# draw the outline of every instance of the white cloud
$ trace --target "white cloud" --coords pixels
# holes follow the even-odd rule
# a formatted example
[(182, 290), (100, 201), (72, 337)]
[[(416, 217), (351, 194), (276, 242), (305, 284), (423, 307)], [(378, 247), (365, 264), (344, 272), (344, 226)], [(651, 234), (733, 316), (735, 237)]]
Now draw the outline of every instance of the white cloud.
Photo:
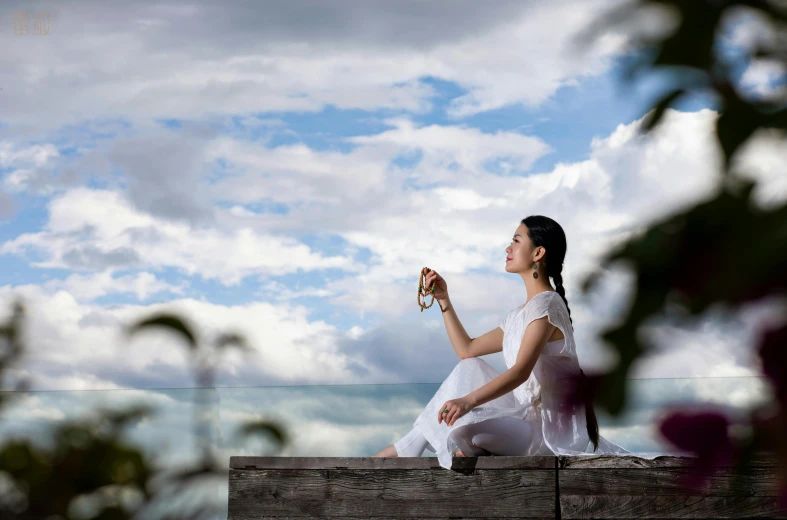
[(45, 252), (49, 259), (32, 265), (49, 268), (103, 269), (109, 267), (176, 267), (190, 275), (198, 274), (207, 279), (217, 279), (228, 285), (234, 285), (250, 274), (282, 274), (306, 266), (313, 268), (340, 267), (352, 268), (349, 259), (340, 256), (326, 257), (312, 252), (309, 248), (292, 238), (261, 234), (248, 227), (227, 231), (211, 228), (193, 229), (187, 224), (164, 222), (134, 210), (118, 193), (77, 187), (49, 203), (50, 219), (42, 232), (23, 234), (3, 244), (0, 250), (1, 254), (22, 254), (36, 250)]
[[(766, 48), (779, 47), (779, 31), (767, 22), (767, 17), (755, 9), (735, 9), (726, 20), (725, 30), (723, 34), (723, 40), (728, 46), (724, 52), (736, 57), (753, 55), (759, 47)], [(759, 99), (783, 100), (787, 91), (787, 87), (777, 83), (783, 83), (787, 72), (783, 64), (776, 60), (757, 58), (751, 60), (738, 80), (738, 84), (750, 95)]]
[(28, 309), (23, 338), (29, 350), (20, 375), (31, 376), (34, 389), (65, 389), (194, 386), (193, 379), (182, 340), (174, 334), (155, 330), (143, 331), (127, 342), (122, 335), (122, 327), (159, 312), (170, 311), (184, 316), (200, 339), (208, 343), (215, 340), (220, 331), (237, 331), (244, 334), (254, 349), (254, 355), (247, 359), (238, 354), (228, 355), (219, 365), (219, 384), (252, 385), (284, 383), (290, 384), (346, 381), (350, 374), (347, 369), (348, 356), (336, 350), (336, 337), (342, 334), (323, 321), (308, 322), (306, 308), (288, 305), (276, 306), (264, 303), (225, 306), (190, 300), (176, 300), (164, 304), (103, 306), (80, 302), (63, 290), (51, 294), (35, 286), (7, 287), (0, 287), (0, 301), (7, 303), (21, 296)]
[(3, 118), (11, 127), (0, 132), (22, 137), (78, 121), (123, 117), (138, 121), (159, 118), (201, 118), (219, 114), (244, 114), (271, 111), (317, 111), (329, 105), (342, 109), (394, 109), (416, 113), (430, 110), (436, 90), (422, 79), (435, 78), (458, 83), (468, 93), (453, 101), (448, 112), (459, 117), (514, 104), (539, 105), (563, 86), (576, 84), (577, 78), (601, 74), (609, 68), (609, 58), (621, 52), (625, 44), (623, 36), (609, 33), (592, 45), (571, 46), (576, 32), (612, 5), (608, 0), (564, 0), (549, 2), (499, 1), (492, 10), (475, 2), (364, 2), (332, 3), (330, 8), (312, 1), (227, 6), (219, 1), (202, 2), (184, 13), (167, 10), (153, 2), (137, 2), (121, 6), (83, 0), (72, 4), (58, 18), (50, 36), (23, 39), (8, 31), (0, 36), (0, 46), (22, 50), (11, 54), (0, 76), (4, 87), (2, 99)]
[(784, 174), (784, 164), (787, 164), (787, 150), (784, 145), (785, 133), (777, 131), (762, 129), (742, 146), (733, 162), (733, 168), (742, 177), (758, 181), (758, 185), (754, 188), (753, 197), (759, 206), (765, 208), (773, 208), (787, 200), (787, 178)]
[(443, 170), (450, 169), (454, 175), (450, 177), (442, 177), (433, 174), (424, 179), (431, 183), (442, 180), (455, 179), (456, 171), (484, 172), (489, 161), (507, 159), (512, 167), (522, 171), (528, 170), (535, 160), (553, 150), (540, 138), (507, 131), (498, 131), (494, 133), (485, 133), (470, 127), (432, 125), (417, 127), (410, 121), (404, 118), (396, 118), (384, 122), (396, 128), (376, 134), (349, 138), (351, 142), (363, 145), (372, 150), (395, 150), (398, 155), (407, 155), (417, 151), (423, 154), (419, 162), (422, 171), (438, 168)]
[(754, 60), (746, 69), (740, 79), (741, 85), (748, 88), (760, 98), (771, 99), (775, 101), (782, 100), (787, 94), (787, 87), (783, 84), (787, 70), (783, 64), (775, 61)]
[(99, 273), (84, 275), (75, 273), (70, 275), (63, 280), (51, 280), (43, 284), (43, 288), (54, 293), (63, 289), (79, 301), (90, 301), (100, 297), (115, 294), (133, 294), (140, 301), (146, 301), (150, 296), (164, 292), (175, 294), (183, 294), (183, 287), (173, 285), (158, 279), (153, 273), (142, 272), (135, 275), (113, 276), (113, 270), (109, 269)]
[[(3, 178), (2, 186), (8, 192), (20, 192), (30, 190), (38, 191), (41, 177), (46, 177), (47, 167), (61, 155), (53, 144), (38, 144), (27, 146), (21, 146), (7, 140), (0, 140), (0, 169), (7, 169), (11, 170)], [(47, 193), (51, 192), (51, 188), (46, 188), (40, 191)]]
[[(22, 235), (2, 245), (3, 253), (22, 253), (32, 247), (50, 256), (41, 265), (64, 265), (67, 251), (80, 250), (87, 259), (90, 246), (96, 259), (129, 249), (135, 261), (149, 268), (172, 266), (232, 285), (248, 275), (276, 274), (333, 266), (355, 273), (347, 278), (327, 281), (323, 288), (266, 284), (272, 300), (285, 301), (299, 295), (322, 295), (332, 307), (375, 313), (386, 325), (342, 332), (321, 321), (310, 322), (304, 308), (264, 303), (229, 307), (183, 299), (172, 303), (215, 327), (235, 322), (250, 332), (265, 361), (258, 365), (233, 360), (226, 366), (225, 380), (238, 383), (259, 380), (298, 382), (405, 382), (439, 381), (455, 362), (438, 316), (427, 316), (422, 327), (402, 326), (413, 314), (412, 291), (417, 274), (425, 263), (443, 273), (471, 336), (495, 327), (504, 313), (527, 297), (518, 276), (513, 285), (496, 274), (468, 274), (468, 270), (503, 264), (504, 249), (517, 222), (529, 213), (550, 215), (565, 228), (569, 246), (564, 279), (584, 366), (599, 369), (615, 361), (592, 334), (618, 314), (631, 282), (621, 272), (611, 272), (605, 287), (594, 295), (582, 296), (577, 287), (582, 275), (597, 264), (600, 253), (656, 217), (710, 194), (717, 176), (718, 152), (712, 139), (713, 112), (682, 113), (669, 110), (662, 127), (644, 139), (635, 132), (639, 121), (618, 127), (610, 136), (594, 140), (588, 159), (524, 177), (494, 175), (477, 169), (484, 159), (480, 152), (467, 152), (453, 179), (420, 191), (403, 190), (387, 177), (386, 163), (419, 143), (423, 158), (440, 157), (450, 131), (460, 142), (473, 131), (428, 127), (419, 140), (411, 136), (423, 130), (403, 125), (347, 154), (314, 151), (302, 146), (270, 150), (221, 138), (211, 148), (235, 159), (252, 177), (280, 163), (306, 186), (336, 172), (324, 190), (348, 190), (348, 198), (332, 201), (331, 191), (300, 194), (305, 199), (322, 197), (322, 206), (305, 205), (294, 215), (259, 214), (258, 219), (244, 215), (248, 227), (232, 230), (232, 213), (221, 213), (214, 226), (196, 229), (163, 221), (131, 207), (119, 193), (82, 188), (71, 190), (50, 204), (50, 221), (42, 232)], [(35, 295), (42, 314), (34, 329), (43, 353), (36, 359), (41, 373), (55, 372), (48, 384), (91, 375), (123, 385), (148, 384), (186, 377), (182, 358), (161, 338), (140, 341), (130, 362), (123, 364), (113, 326), (162, 306), (100, 307), (87, 302), (119, 279), (118, 290), (134, 291), (141, 297), (155, 290), (177, 291), (153, 278), (100, 275), (91, 291), (87, 275), (52, 283), (39, 290), (32, 286), (3, 289), (8, 298), (16, 289)], [(736, 350), (747, 338), (730, 339), (719, 332), (718, 320), (710, 320), (710, 329), (666, 339), (668, 343), (684, 346), (682, 355), (666, 354), (648, 364), (647, 377), (669, 374), (742, 375), (752, 372), (752, 361)], [(375, 260), (364, 266), (341, 254), (325, 258), (291, 239), (277, 239), (286, 232), (335, 232), (349, 243), (347, 251), (369, 248)], [(370, 170), (366, 189), (386, 196), (363, 204), (354, 200), (347, 167)], [(521, 146), (518, 136), (477, 134), (483, 145), (501, 152)], [(269, 192), (276, 202), (297, 203), (299, 195), (277, 186), (275, 179)], [(426, 184), (429, 172), (418, 165), (407, 171), (422, 176)], [(764, 192), (771, 193), (769, 173), (761, 175)], [(760, 169), (767, 173), (771, 163), (759, 160)], [(498, 356), (492, 365), (504, 369)]]

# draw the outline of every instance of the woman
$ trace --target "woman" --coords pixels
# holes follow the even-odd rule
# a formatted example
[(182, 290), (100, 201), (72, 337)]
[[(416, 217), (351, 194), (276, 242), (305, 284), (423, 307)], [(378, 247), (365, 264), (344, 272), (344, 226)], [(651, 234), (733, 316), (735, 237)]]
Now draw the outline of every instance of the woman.
[[(583, 373), (579, 367), (570, 315), (561, 274), (567, 247), (564, 231), (558, 223), (546, 216), (529, 216), (521, 221), (507, 250), (506, 271), (522, 275), (529, 299), (508, 313), (499, 327), (478, 338), (471, 339), (460, 324), (449, 299), (445, 280), (433, 270), (426, 275), (426, 287), (435, 285), (434, 294), (441, 307), (449, 336), (458, 355), (462, 358), (415, 421), (412, 430), (393, 445), (377, 453), (374, 457), (420, 456), (425, 448), (436, 453), (441, 466), (450, 470), (453, 456), (510, 455), (530, 455), (631, 454), (627, 450), (601, 437), (591, 402), (586, 401), (584, 406), (570, 407), (562, 402), (567, 389), (566, 378)], [(508, 371), (501, 374), (478, 356), (502, 351)], [(550, 276), (554, 280), (555, 288), (549, 283)]]

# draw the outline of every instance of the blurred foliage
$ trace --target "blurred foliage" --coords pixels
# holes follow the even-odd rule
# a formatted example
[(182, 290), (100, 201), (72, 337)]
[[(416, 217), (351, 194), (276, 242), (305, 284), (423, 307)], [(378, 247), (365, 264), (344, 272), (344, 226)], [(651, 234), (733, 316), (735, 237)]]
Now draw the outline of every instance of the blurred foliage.
[[(782, 303), (781, 323), (764, 333), (756, 345), (764, 373), (775, 390), (775, 402), (749, 411), (749, 436), (734, 438), (729, 435), (730, 419), (715, 410), (671, 411), (660, 424), (661, 434), (679, 449), (697, 453), (700, 465), (709, 466), (720, 460), (734, 460), (743, 471), (750, 469), (750, 456), (757, 451), (775, 451), (781, 463), (782, 506), (787, 507), (787, 376), (787, 306), (784, 299), (787, 282), (787, 204), (761, 209), (751, 195), (757, 184), (736, 167), (735, 156), (752, 136), (765, 129), (783, 141), (787, 127), (787, 89), (775, 90), (769, 97), (755, 95), (738, 86), (741, 68), (757, 60), (767, 60), (787, 70), (787, 6), (785, 2), (746, 0), (636, 0), (611, 10), (589, 27), (579, 40), (583, 45), (607, 30), (661, 9), (675, 21), (672, 29), (658, 32), (635, 29), (634, 42), (641, 50), (625, 71), (624, 83), (636, 81), (651, 73), (670, 80), (643, 120), (641, 130), (646, 134), (659, 126), (666, 110), (688, 95), (702, 94), (717, 102), (716, 138), (723, 158), (716, 194), (712, 197), (647, 225), (645, 230), (606, 253), (599, 263), (605, 267), (619, 261), (636, 274), (635, 286), (627, 312), (618, 325), (601, 332), (601, 338), (619, 354), (619, 364), (610, 372), (575, 380), (571, 402), (582, 402), (584, 392), (591, 392), (594, 402), (616, 417), (626, 406), (628, 372), (634, 362), (652, 348), (638, 332), (648, 320), (659, 317), (679, 318), (683, 321), (698, 319), (710, 306), (731, 313), (741, 305), (766, 299)], [(752, 35), (752, 48), (732, 49), (729, 37), (731, 24), (753, 24), (736, 28)], [(605, 272), (598, 269), (582, 282), (583, 293), (589, 292)]]
[[(203, 441), (198, 461), (186, 467), (169, 468), (152, 459), (141, 448), (123, 438), (130, 424), (155, 415), (155, 410), (142, 406), (130, 406), (124, 410), (100, 409), (89, 417), (50, 425), (46, 435), (52, 441), (40, 446), (28, 440), (13, 438), (0, 443), (0, 518), (11, 520), (34, 519), (63, 520), (90, 519), (94, 520), (153, 519), (211, 519), (226, 516), (225, 506), (205, 499), (211, 495), (193, 491), (206, 483), (210, 486), (228, 478), (227, 463), (215, 460), (211, 451), (210, 424), (200, 418), (209, 404), (199, 398), (194, 406), (193, 427), (196, 437)], [(171, 331), (184, 339), (194, 366), (198, 387), (211, 387), (221, 354), (231, 347), (249, 354), (251, 350), (243, 337), (236, 333), (221, 333), (213, 344), (201, 344), (185, 320), (174, 314), (158, 314), (137, 322), (126, 329), (127, 339), (142, 330), (156, 327)], [(10, 370), (24, 358), (23, 328), (25, 309), (21, 302), (15, 302), (10, 320), (0, 326), (0, 383), (4, 389), (14, 385), (7, 379)], [(256, 421), (242, 425), (238, 433), (242, 440), (252, 435), (270, 436), (282, 447), (290, 441), (280, 425), (266, 421)], [(13, 392), (0, 392), (0, 415), (18, 394)], [(16, 390), (25, 390), (29, 384), (25, 381), (15, 385)]]
[[(637, 0), (608, 13), (588, 30), (587, 38), (653, 8), (669, 9), (679, 20), (674, 30), (658, 36), (641, 34), (635, 42), (645, 50), (626, 72), (629, 82), (651, 72), (673, 71), (671, 84), (653, 104), (641, 127), (646, 133), (659, 126), (667, 109), (694, 92), (711, 93), (718, 102), (716, 134), (724, 159), (716, 196), (650, 224), (646, 230), (609, 252), (600, 263), (605, 266), (622, 261), (637, 274), (630, 306), (620, 325), (602, 332), (602, 337), (619, 355), (620, 363), (609, 373), (586, 377), (585, 382), (575, 381), (577, 393), (591, 392), (596, 403), (614, 416), (625, 410), (627, 374), (635, 360), (652, 348), (637, 335), (641, 325), (676, 303), (685, 311), (684, 319), (701, 315), (710, 307), (721, 303), (729, 309), (768, 297), (784, 297), (787, 274), (787, 205), (761, 210), (751, 198), (756, 183), (743, 178), (735, 169), (733, 159), (742, 146), (761, 129), (787, 131), (787, 104), (784, 98), (759, 99), (749, 96), (736, 85), (738, 67), (723, 50), (725, 21), (742, 10), (756, 13), (771, 35), (739, 58), (748, 61), (766, 59), (787, 66), (787, 11), (783, 2), (747, 0)], [(200, 462), (186, 469), (159, 468), (140, 448), (122, 438), (129, 424), (153, 413), (148, 408), (134, 407), (122, 411), (100, 410), (95, 418), (64, 422), (51, 430), (52, 447), (38, 447), (25, 440), (11, 440), (0, 445), (0, 517), (7, 519), (54, 519), (209, 518), (220, 512), (205, 504), (189, 503), (188, 509), (157, 515), (155, 507), (171, 502), (202, 479), (227, 478), (227, 471), (213, 459), (208, 443), (204, 445)], [(680, 449), (697, 452), (700, 464), (732, 459), (747, 470), (750, 454), (760, 450), (775, 450), (787, 467), (787, 316), (782, 324), (765, 332), (756, 347), (763, 364), (763, 373), (774, 386), (776, 403), (750, 412), (751, 435), (733, 439), (728, 433), (729, 419), (714, 411), (674, 411), (660, 425), (662, 434)], [(228, 348), (250, 350), (240, 335), (226, 332), (211, 346), (202, 345), (184, 320), (170, 313), (147, 318), (128, 328), (128, 337), (145, 328), (162, 327), (184, 339), (193, 363), (198, 386), (211, 386), (218, 357)], [(25, 309), (18, 302), (9, 321), (0, 327), (0, 384), (7, 388), (6, 371), (21, 360), (25, 350), (19, 337)], [(240, 435), (268, 434), (284, 446), (288, 438), (276, 423), (259, 422), (243, 426)], [(203, 402), (195, 405), (194, 428), (199, 439), (209, 438), (197, 418)], [(582, 284), (587, 293), (604, 273), (592, 273)], [(13, 392), (0, 392), (0, 412), (14, 396)], [(23, 391), (27, 384), (21, 381), (15, 388)], [(783, 495), (787, 499), (787, 483)]]

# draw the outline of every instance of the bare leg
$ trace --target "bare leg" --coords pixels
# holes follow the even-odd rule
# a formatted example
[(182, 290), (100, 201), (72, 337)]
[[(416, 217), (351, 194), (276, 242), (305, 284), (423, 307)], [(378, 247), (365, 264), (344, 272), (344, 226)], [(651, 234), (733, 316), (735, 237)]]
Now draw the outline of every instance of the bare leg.
[(391, 446), (389, 446), (372, 457), (420, 457), (428, 445), (428, 441), (423, 436), (418, 428), (413, 427), (409, 432)]
[(398, 452), (397, 454), (396, 450), (393, 445), (392, 445), (373, 455), (371, 456), (374, 457), (398, 457)]
[[(376, 454), (370, 457), (398, 457), (398, 453), (396, 451), (395, 447), (392, 445), (382, 450)], [(460, 457), (464, 457), (469, 455), (464, 454), (460, 448), (455, 452), (454, 456)]]

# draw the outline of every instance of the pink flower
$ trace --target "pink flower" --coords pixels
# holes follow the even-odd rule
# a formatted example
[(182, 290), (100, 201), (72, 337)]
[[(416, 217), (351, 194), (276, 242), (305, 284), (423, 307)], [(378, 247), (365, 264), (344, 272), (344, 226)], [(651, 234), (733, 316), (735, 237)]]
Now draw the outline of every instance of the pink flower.
[(675, 411), (668, 415), (660, 424), (660, 434), (680, 450), (696, 453), (697, 457), (693, 470), (687, 473), (683, 483), (691, 489), (701, 491), (707, 481), (711, 477), (714, 470), (719, 464), (726, 464), (737, 460), (737, 450), (728, 434), (729, 421), (726, 416), (718, 412), (703, 410), (698, 411)]

